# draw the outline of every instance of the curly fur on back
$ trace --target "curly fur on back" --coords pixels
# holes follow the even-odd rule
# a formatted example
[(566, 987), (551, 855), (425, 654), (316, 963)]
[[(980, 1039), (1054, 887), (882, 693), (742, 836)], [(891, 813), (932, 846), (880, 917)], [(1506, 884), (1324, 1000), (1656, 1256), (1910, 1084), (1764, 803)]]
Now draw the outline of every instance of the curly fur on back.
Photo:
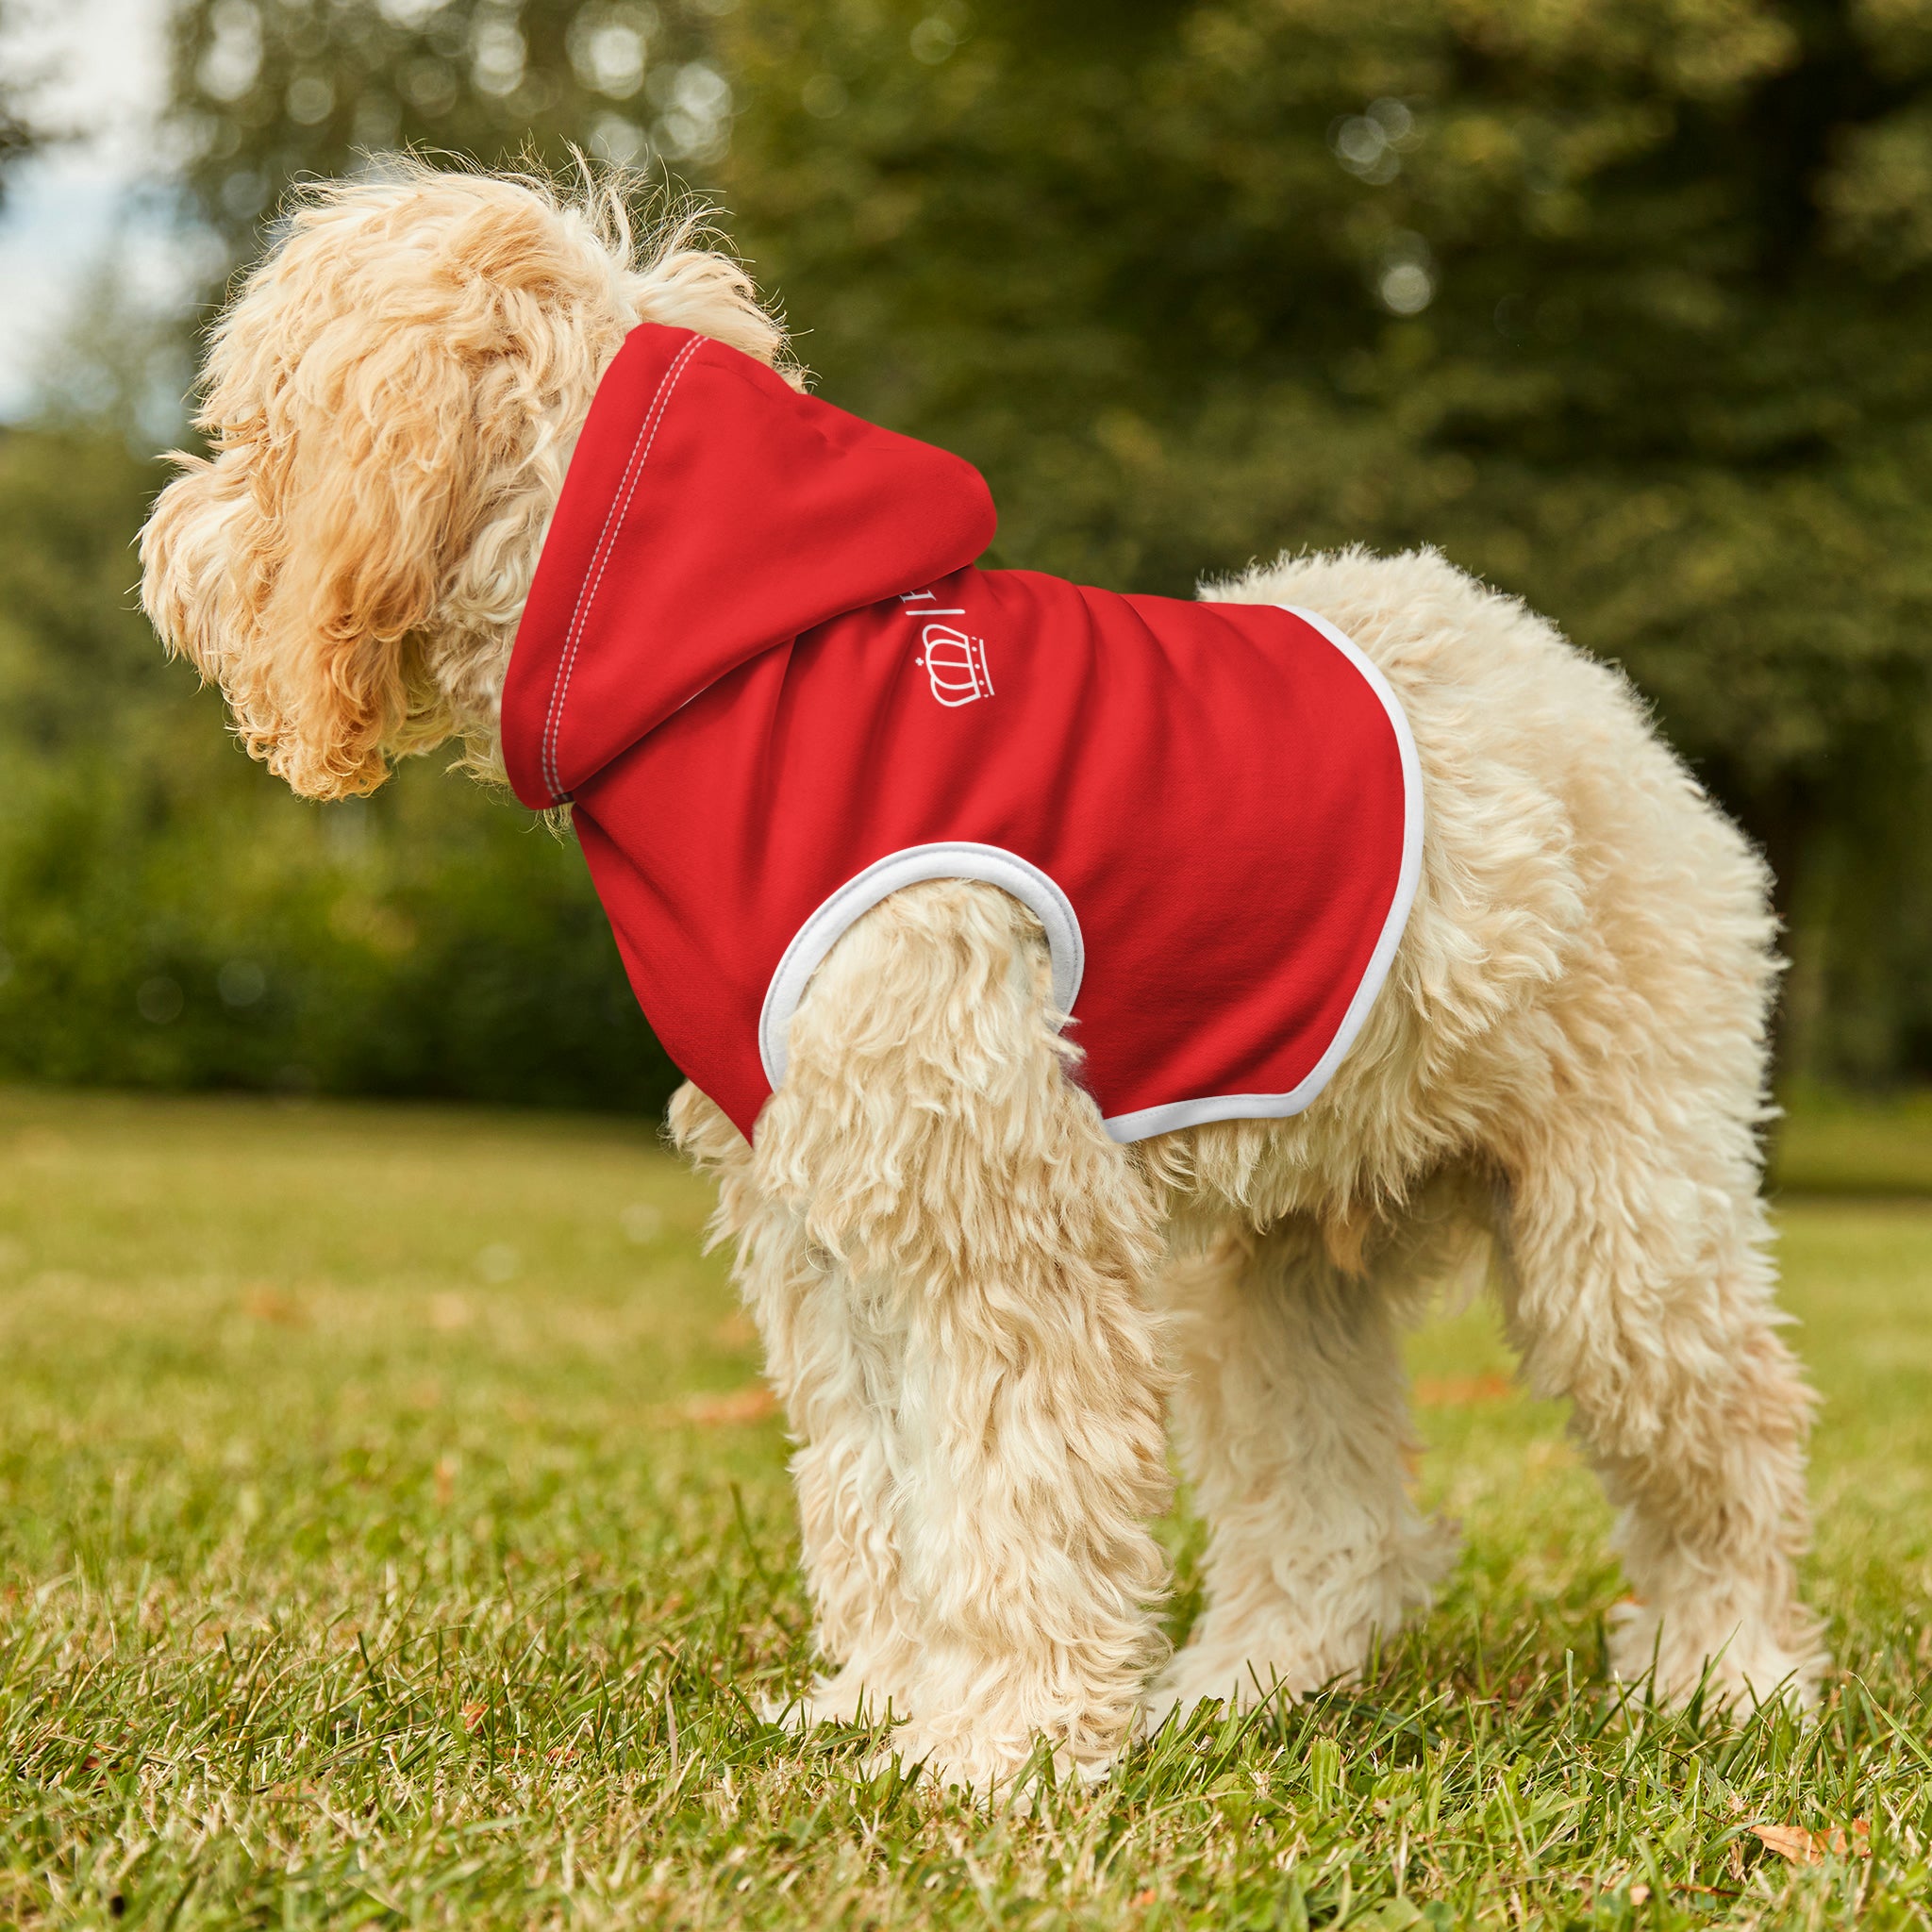
[[(1808, 1696), (1824, 1660), (1794, 1580), (1807, 1532), (1803, 1447), (1810, 1399), (1779, 1334), (1757, 1156), (1774, 955), (1763, 865), (1656, 736), (1628, 685), (1525, 609), (1424, 552), (1380, 559), (1354, 550), (1259, 567), (1211, 594), (1311, 608), (1355, 640), (1397, 691), (1418, 743), (1426, 817), (1421, 887), (1386, 987), (1326, 1091), (1294, 1119), (1220, 1123), (1120, 1148), (1075, 1080), (1032, 916), (990, 885), (936, 881), (895, 893), (853, 925), (824, 962), (792, 1022), (788, 1074), (750, 1144), (693, 1089), (673, 1105), (677, 1141), (720, 1176), (720, 1220), (795, 1437), (804, 1559), (828, 1673), (793, 1708), (801, 1720), (891, 1708), (899, 1750), (975, 1789), (1013, 1778), (1042, 1735), (1068, 1769), (1101, 1772), (1150, 1712), (1308, 1690), (1358, 1670), (1374, 1639), (1427, 1601), (1454, 1542), (1413, 1507), (1398, 1329), (1435, 1284), (1491, 1270), (1531, 1387), (1572, 1403), (1575, 1431), (1620, 1510), (1619, 1545), (1639, 1601), (1619, 1613), (1611, 1661), (1667, 1698)], [(517, 617), (595, 383), (639, 318), (685, 323), (777, 364), (784, 340), (736, 263), (698, 245), (694, 220), (640, 246), (613, 192), (412, 169), (310, 191), (211, 339), (203, 410), (212, 458), (184, 458), (143, 535), (144, 600), (165, 640), (222, 684), (248, 748), (309, 796), (370, 790), (397, 757), (460, 736), (473, 771), (498, 773), (494, 712)], [(1203, 1620), (1158, 1678), (1163, 1561), (1148, 1524), (1168, 1498), (1163, 1407), (1209, 1530)]]

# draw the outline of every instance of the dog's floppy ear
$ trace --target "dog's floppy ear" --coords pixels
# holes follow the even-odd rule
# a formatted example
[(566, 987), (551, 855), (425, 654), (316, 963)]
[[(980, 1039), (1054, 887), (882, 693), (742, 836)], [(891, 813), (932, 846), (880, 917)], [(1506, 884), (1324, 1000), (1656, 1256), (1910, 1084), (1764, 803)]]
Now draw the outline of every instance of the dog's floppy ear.
[(503, 452), (490, 447), (493, 433), (513, 436), (516, 425), (493, 424), (484, 394), (491, 346), (450, 340), (437, 318), (371, 319), (364, 340), (315, 343), (280, 396), (256, 487), (268, 521), (287, 533), (287, 549), (259, 608), (260, 646), (275, 668), (275, 688), (259, 745), (238, 709), (251, 749), (299, 791), (326, 798), (373, 790), (388, 774), (387, 757), (436, 735), (430, 721), (435, 694), (427, 688), (415, 646), (433, 615), (456, 557), (474, 532), (478, 486), (496, 474)]
[(301, 793), (325, 799), (374, 790), (396, 755), (493, 732), (495, 688), (575, 439), (603, 370), (639, 319), (682, 323), (776, 362), (785, 340), (736, 262), (703, 247), (704, 216), (691, 210), (640, 260), (620, 188), (587, 175), (582, 200), (568, 204), (542, 182), (442, 171), (405, 160), (382, 175), (300, 191), (282, 243), (251, 275), (210, 340), (199, 425), (211, 440), (213, 460), (182, 457), (142, 535), (143, 603), (165, 641), (222, 686), (245, 745)]
[(249, 491), (246, 453), (237, 450), (220, 463), (176, 451), (168, 458), (183, 472), (160, 494), (142, 532), (142, 602), (151, 622), (172, 653), (187, 657), (208, 682), (223, 682), (225, 662), (241, 663), (246, 655), (241, 645), (253, 621), (243, 610), (252, 602), (243, 581), (261, 562), (257, 516)]
[(373, 790), (388, 775), (388, 755), (439, 738), (413, 641), (433, 615), (454, 550), (472, 531), (476, 486), (498, 467), (477, 390), (488, 358), (426, 317), (341, 317), (293, 358), (258, 327), (233, 329), (217, 341), (207, 413), (220, 427), (214, 461), (183, 460), (186, 471), (162, 494), (143, 537), (143, 599), (161, 635), (222, 685), (246, 748), (303, 795), (331, 799)]
[(144, 604), (164, 640), (221, 684), (246, 748), (305, 796), (334, 798), (375, 790), (395, 756), (442, 741), (456, 727), (425, 663), (425, 638), (460, 575), (502, 576), (501, 559), (471, 556), (483, 521), (528, 469), (559, 385), (594, 379), (558, 363), (590, 362), (606, 348), (572, 321), (609, 281), (608, 264), (558, 246), (559, 216), (527, 191), (482, 178), (417, 175), (393, 187), (345, 185), (320, 192), (297, 213), (287, 241), (255, 274), (211, 339), (200, 422), (215, 444), (212, 462), (179, 457), (184, 473), (161, 494), (142, 538)]

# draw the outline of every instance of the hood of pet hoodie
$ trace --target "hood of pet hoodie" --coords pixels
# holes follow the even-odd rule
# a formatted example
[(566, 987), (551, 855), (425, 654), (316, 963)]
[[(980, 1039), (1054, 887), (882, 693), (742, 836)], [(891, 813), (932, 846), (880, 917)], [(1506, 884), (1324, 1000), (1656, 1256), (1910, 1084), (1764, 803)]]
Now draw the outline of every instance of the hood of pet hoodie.
[(1085, 1054), (1078, 1072), (1120, 1141), (1208, 1120), (1291, 1114), (1315, 1096), (1359, 1029), (1391, 960), (1420, 870), (1421, 795), (1407, 723), (1380, 674), (1321, 618), (1274, 608), (1120, 596), (1026, 573), (972, 568), (995, 530), (991, 497), (970, 464), (799, 393), (750, 357), (691, 332), (647, 325), (634, 330), (598, 389), (547, 536), (505, 684), (501, 741), (513, 788), (534, 808), (566, 801), (641, 1008), (672, 1060), (748, 1135), (785, 1070), (791, 1017), (819, 963), (851, 923), (892, 891), (925, 879), (968, 877), (1000, 885), (1038, 915), (1050, 947), (1054, 997)]

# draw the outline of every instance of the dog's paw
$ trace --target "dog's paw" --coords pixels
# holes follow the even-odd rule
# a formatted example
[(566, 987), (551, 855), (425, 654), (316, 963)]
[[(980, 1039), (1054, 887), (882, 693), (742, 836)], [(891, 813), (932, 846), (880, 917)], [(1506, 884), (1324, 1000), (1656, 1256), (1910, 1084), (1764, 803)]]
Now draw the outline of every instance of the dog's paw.
[(760, 1714), (767, 1720), (800, 1735), (820, 1724), (868, 1725), (889, 1721), (905, 1707), (887, 1690), (878, 1690), (859, 1668), (848, 1666), (831, 1677), (815, 1678), (804, 1692), (790, 1699), (769, 1698), (763, 1701)]
[[(1003, 1804), (1021, 1814), (1033, 1810), (1041, 1759), (1039, 1738), (991, 1738), (956, 1726), (922, 1724), (914, 1720), (895, 1726), (889, 1744), (866, 1761), (868, 1775), (894, 1768), (901, 1775), (927, 1777), (943, 1789), (956, 1790), (980, 1803)], [(1090, 1787), (1105, 1781), (1114, 1768), (1114, 1754), (1075, 1756), (1062, 1742), (1050, 1750), (1052, 1775), (1056, 1787)]]
[(1144, 1702), (1146, 1728), (1150, 1733), (1171, 1719), (1182, 1724), (1203, 1704), (1218, 1703), (1244, 1712), (1271, 1700), (1292, 1704), (1328, 1687), (1354, 1685), (1373, 1641), (1374, 1628), (1328, 1634), (1325, 1641), (1291, 1637), (1277, 1628), (1254, 1646), (1205, 1641), (1188, 1645), (1174, 1655)]
[(1174, 1656), (1145, 1702), (1149, 1730), (1211, 1701), (1244, 1711), (1270, 1701), (1295, 1702), (1327, 1688), (1354, 1686), (1379, 1632), (1394, 1633), (1427, 1607), (1441, 1579), (1454, 1564), (1459, 1544), (1458, 1524), (1445, 1519), (1407, 1517), (1374, 1546), (1304, 1557), (1291, 1589), (1275, 1575), (1224, 1579), (1241, 1611), (1211, 1607), (1191, 1641)]
[(1608, 1660), (1612, 1676), (1626, 1685), (1647, 1683), (1657, 1704), (1683, 1709), (1702, 1691), (1704, 1707), (1746, 1711), (1762, 1705), (1781, 1703), (1799, 1710), (1814, 1708), (1825, 1657), (1809, 1617), (1801, 1612), (1785, 1617), (1786, 1629), (1774, 1629), (1760, 1620), (1739, 1621), (1734, 1614), (1701, 1613), (1694, 1607), (1674, 1611), (1667, 1619), (1646, 1604), (1626, 1601), (1609, 1610)]
[(1143, 1703), (1144, 1727), (1150, 1736), (1171, 1721), (1184, 1726), (1197, 1709), (1206, 1705), (1222, 1706), (1245, 1712), (1273, 1698), (1293, 1703), (1321, 1686), (1300, 1671), (1281, 1672), (1278, 1666), (1266, 1671), (1246, 1661), (1211, 1662), (1200, 1658), (1188, 1663), (1186, 1651), (1174, 1660), (1181, 1669), (1171, 1668), (1150, 1690)]

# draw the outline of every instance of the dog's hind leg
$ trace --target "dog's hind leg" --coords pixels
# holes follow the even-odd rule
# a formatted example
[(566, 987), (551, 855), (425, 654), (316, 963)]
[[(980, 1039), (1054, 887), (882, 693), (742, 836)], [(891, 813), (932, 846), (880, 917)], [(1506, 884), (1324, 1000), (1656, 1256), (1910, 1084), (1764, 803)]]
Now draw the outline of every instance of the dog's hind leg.
[(1205, 1257), (1176, 1263), (1166, 1277), (1178, 1374), (1174, 1403), (1182, 1462), (1208, 1527), (1205, 1615), (1152, 1697), (1150, 1722), (1210, 1697), (1246, 1705), (1279, 1690), (1295, 1697), (1358, 1672), (1376, 1632), (1391, 1633), (1426, 1602), (1455, 1551), (1453, 1532), (1419, 1515), (1408, 1495), (1407, 1386), (1398, 1348), (1399, 1308), (1388, 1280), (1338, 1268), (1312, 1221), (1293, 1219), (1262, 1235), (1225, 1234)]
[(991, 887), (949, 880), (910, 888), (883, 902), (847, 933), (822, 967), (791, 1024), (788, 1076), (759, 1122), (757, 1164), (768, 1193), (793, 1206), (806, 1240), (841, 1271), (854, 1351), (863, 1350), (891, 1479), (850, 1491), (870, 1544), (890, 1549), (906, 1677), (891, 1686), (904, 1724), (893, 1748), (946, 1780), (985, 1790), (1013, 1777), (1044, 1736), (1064, 1771), (1100, 1772), (1134, 1731), (1145, 1677), (1162, 1650), (1155, 1610), (1166, 1571), (1149, 1526), (1169, 1496), (1156, 1323), (1142, 1292), (1158, 1253), (1154, 1202), (1135, 1162), (1107, 1137), (1091, 1100), (1068, 1079), (1038, 929), (1018, 903)]
[(1506, 1315), (1537, 1393), (1572, 1399), (1575, 1428), (1621, 1513), (1618, 1544), (1638, 1600), (1613, 1632), (1611, 1660), (1619, 1675), (1640, 1679), (1656, 1665), (1656, 1692), (1669, 1703), (1686, 1702), (1707, 1670), (1715, 1698), (1809, 1697), (1822, 1661), (1814, 1623), (1797, 1600), (1795, 1568), (1808, 1537), (1803, 1447), (1812, 1400), (1781, 1337), (1748, 1123), (1689, 1110), (1682, 1091), (1650, 1112), (1568, 1111), (1522, 1156), (1513, 1178)]

